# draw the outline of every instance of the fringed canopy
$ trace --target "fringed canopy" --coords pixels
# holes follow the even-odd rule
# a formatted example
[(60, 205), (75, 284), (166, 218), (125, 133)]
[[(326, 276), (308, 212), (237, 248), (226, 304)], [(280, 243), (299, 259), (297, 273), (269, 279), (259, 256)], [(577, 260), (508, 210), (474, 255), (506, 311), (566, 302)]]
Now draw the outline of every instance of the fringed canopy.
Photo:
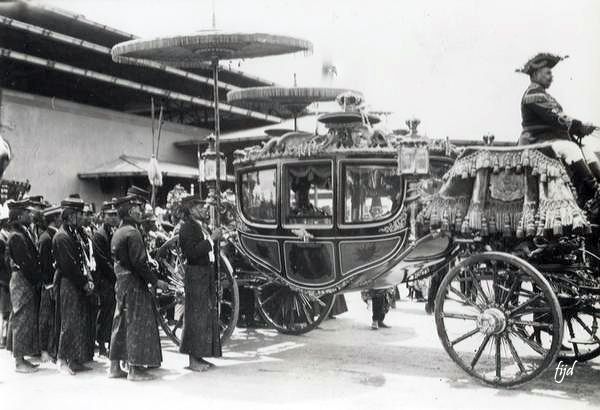
[(260, 33), (228, 33), (216, 31), (207, 31), (185, 35), (152, 39), (136, 39), (117, 44), (112, 49), (111, 53), (114, 61), (122, 63), (133, 63), (137, 59), (149, 60), (176, 67), (191, 68), (205, 65), (212, 60), (251, 58), (301, 52), (312, 52), (312, 42), (292, 37)]
[(476, 150), (466, 150), (444, 177), (445, 182), (439, 192), (433, 196), (418, 216), (418, 222), (426, 229), (438, 229), (449, 230), (463, 234), (475, 234), (485, 236), (500, 233), (506, 236), (525, 237), (542, 236), (550, 232), (555, 235), (561, 235), (564, 228), (589, 229), (589, 224), (583, 212), (578, 206), (575, 199), (568, 174), (560, 161), (553, 157), (553, 152), (547, 145), (537, 148), (480, 148)]

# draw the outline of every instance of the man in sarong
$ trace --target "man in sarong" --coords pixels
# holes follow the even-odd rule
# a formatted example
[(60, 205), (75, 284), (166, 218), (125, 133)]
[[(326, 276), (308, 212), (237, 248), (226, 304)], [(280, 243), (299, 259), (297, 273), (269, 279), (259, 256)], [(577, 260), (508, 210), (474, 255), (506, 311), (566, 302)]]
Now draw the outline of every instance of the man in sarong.
[(62, 210), (59, 206), (55, 206), (42, 211), (46, 226), (46, 230), (42, 232), (38, 239), (38, 247), (40, 256), (41, 272), (41, 287), (39, 317), (39, 340), (42, 357), (42, 361), (55, 361), (57, 348), (56, 344), (55, 313), (55, 300), (54, 296), (53, 281), (55, 272), (54, 263), (54, 258), (52, 252), (52, 240), (60, 225), (60, 215)]
[(60, 228), (53, 238), (53, 254), (56, 261), (58, 290), (58, 313), (60, 317), (60, 330), (57, 356), (60, 362), (61, 371), (73, 375), (80, 371), (88, 370), (90, 369), (82, 364), (90, 360), (90, 350), (93, 355), (93, 341), (89, 336), (90, 311), (89, 296), (93, 290), (93, 283), (85, 263), (84, 250), (77, 231), (80, 226), (84, 202), (77, 198), (67, 198), (61, 202), (62, 212), (61, 216), (62, 224)]
[(12, 340), (11, 345), (17, 372), (24, 373), (29, 373), (37, 370), (37, 366), (26, 360), (24, 356), (34, 356), (39, 354), (38, 323), (38, 304), (37, 291), (40, 281), (41, 271), (38, 252), (29, 227), (32, 221), (32, 216), (30, 207), (31, 203), (27, 200), (10, 202), (9, 206), (9, 222), (12, 228), (7, 245), (7, 252), (11, 268), (10, 291), (12, 306), (11, 322)]
[(94, 278), (96, 293), (99, 298), (99, 308), (96, 320), (96, 342), (99, 347), (99, 355), (108, 356), (107, 346), (110, 342), (112, 325), (116, 302), (114, 289), (116, 280), (111, 253), (110, 245), (114, 230), (118, 227), (119, 221), (116, 209), (112, 201), (107, 201), (102, 204), (101, 214), (103, 222), (101, 226), (93, 234), (93, 252), (96, 264), (96, 268)]
[[(147, 192), (139, 189), (129, 189), (127, 195), (115, 200), (121, 224), (114, 234), (111, 241), (111, 250), (116, 278), (116, 310), (113, 322), (109, 356), (111, 363), (109, 373), (110, 378), (126, 377), (131, 381), (141, 381), (154, 379), (153, 375), (147, 372), (148, 368), (160, 367), (162, 356), (158, 327), (152, 294), (148, 287), (168, 289), (167, 283), (158, 279), (155, 273), (150, 268), (144, 242), (138, 226), (143, 216), (143, 206), (147, 198)], [(120, 361), (127, 362), (129, 369), (128, 375), (120, 369)]]
[(216, 277), (213, 264), (214, 260), (213, 247), (214, 241), (220, 240), (222, 233), (217, 227), (210, 237), (202, 225), (208, 218), (208, 212), (200, 198), (196, 196), (190, 196), (182, 199), (184, 221), (179, 232), (179, 243), (185, 262), (184, 287), (185, 291), (184, 322), (180, 352), (189, 355), (189, 369), (193, 371), (207, 371), (213, 364), (205, 360), (206, 357), (222, 357), (217, 300)]
[(0, 349), (6, 348), (8, 333), (8, 322), (12, 308), (10, 300), (10, 292), (9, 288), (10, 274), (10, 268), (6, 256), (6, 250), (8, 238), (8, 233), (7, 229), (8, 221), (8, 208), (2, 208), (0, 218)]

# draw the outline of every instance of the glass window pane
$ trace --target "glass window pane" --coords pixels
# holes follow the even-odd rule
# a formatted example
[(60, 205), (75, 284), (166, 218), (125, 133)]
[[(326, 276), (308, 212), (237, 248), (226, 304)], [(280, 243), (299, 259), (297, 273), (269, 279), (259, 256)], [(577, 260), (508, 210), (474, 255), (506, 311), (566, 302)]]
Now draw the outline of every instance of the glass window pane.
[(356, 166), (345, 166), (344, 171), (345, 186), (344, 221), (348, 223), (372, 222), (385, 219), (393, 214), (399, 209), (402, 196), (402, 189), (396, 167), (392, 166), (378, 166), (358, 165)]
[(273, 168), (268, 169), (252, 170), (241, 175), (241, 208), (243, 213), (246, 218), (252, 221), (270, 223), (276, 223), (276, 212), (277, 208), (276, 201), (277, 197), (276, 192), (276, 170)]
[(286, 223), (291, 224), (326, 225), (331, 225), (333, 220), (333, 198), (331, 164), (324, 164), (294, 165), (286, 167), (286, 179), (288, 194), (288, 206), (286, 212)]

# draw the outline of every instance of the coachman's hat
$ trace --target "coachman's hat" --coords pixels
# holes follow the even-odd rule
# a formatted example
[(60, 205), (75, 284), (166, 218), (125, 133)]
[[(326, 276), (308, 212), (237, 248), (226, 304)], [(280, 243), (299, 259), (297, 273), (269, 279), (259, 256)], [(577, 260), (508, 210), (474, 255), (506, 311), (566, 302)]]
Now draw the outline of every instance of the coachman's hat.
[(190, 206), (196, 204), (204, 204), (207, 202), (198, 195), (189, 195), (181, 198), (181, 202), (183, 206)]
[(552, 68), (559, 62), (569, 57), (567, 56), (563, 57), (549, 53), (539, 53), (527, 61), (523, 67), (516, 70), (518, 72), (526, 74), (531, 75), (537, 70), (545, 67)]
[(62, 210), (61, 206), (50, 206), (42, 211), (43, 216), (47, 218), (50, 217), (58, 215), (62, 212)]
[(30, 206), (37, 209), (42, 209), (47, 208), (51, 206), (46, 200), (45, 202), (43, 195), (37, 195), (33, 196), (29, 196), (28, 199), (30, 202)]

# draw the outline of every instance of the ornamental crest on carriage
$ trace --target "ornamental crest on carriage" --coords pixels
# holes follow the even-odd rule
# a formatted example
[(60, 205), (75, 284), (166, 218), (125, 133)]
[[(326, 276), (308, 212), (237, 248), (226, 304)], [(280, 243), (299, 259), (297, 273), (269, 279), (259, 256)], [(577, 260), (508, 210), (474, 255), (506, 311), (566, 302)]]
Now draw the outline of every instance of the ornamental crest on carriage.
[(523, 174), (516, 174), (513, 172), (502, 171), (497, 174), (490, 174), (490, 193), (492, 198), (503, 201), (508, 202), (514, 201), (523, 198), (525, 193), (525, 179)]

